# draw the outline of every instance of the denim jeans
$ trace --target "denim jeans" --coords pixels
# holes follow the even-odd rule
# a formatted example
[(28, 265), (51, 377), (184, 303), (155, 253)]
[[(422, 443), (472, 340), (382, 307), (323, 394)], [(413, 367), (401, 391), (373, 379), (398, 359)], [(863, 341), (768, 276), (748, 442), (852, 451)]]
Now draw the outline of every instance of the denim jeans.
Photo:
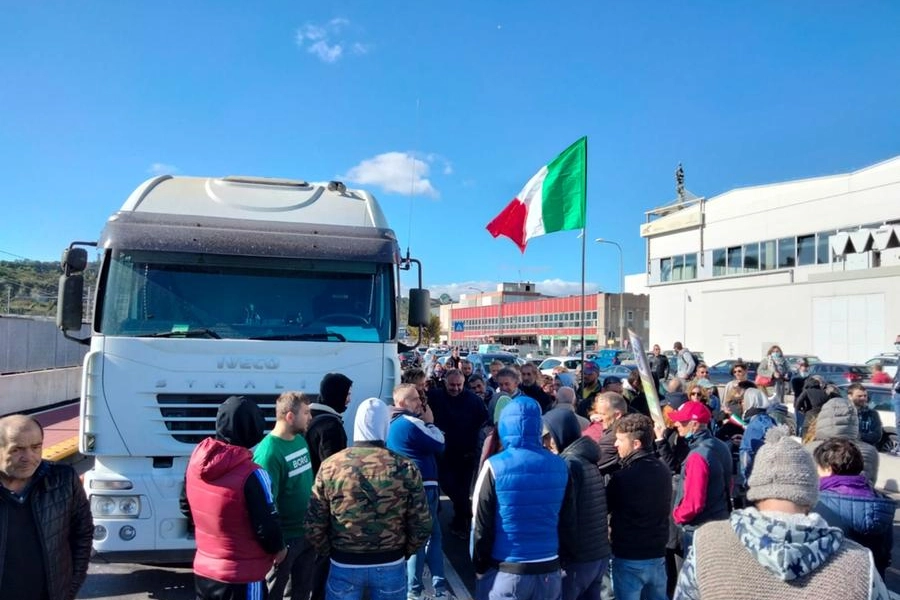
[(407, 579), (409, 598), (421, 597), (424, 589), (423, 578), (424, 567), (427, 563), (432, 579), (432, 585), (435, 592), (446, 590), (442, 546), (442, 535), (440, 522), (438, 518), (438, 508), (440, 500), (440, 493), (438, 485), (429, 485), (424, 488), (433, 524), (431, 535), (425, 546), (419, 549), (416, 554), (410, 557), (407, 562)]
[(609, 564), (609, 559), (605, 558), (597, 561), (574, 563), (570, 563), (565, 566), (565, 575), (562, 580), (562, 594), (563, 600), (600, 600), (603, 579)]
[(666, 586), (667, 580), (665, 561), (663, 557), (644, 560), (627, 560), (614, 557), (612, 563), (613, 584), (616, 600), (667, 600)]
[(482, 577), (476, 580), (475, 600), (561, 600), (562, 596), (561, 572), (557, 570), (549, 573), (530, 575), (522, 575), (500, 572), (495, 569), (489, 569)]
[(332, 562), (326, 586), (326, 600), (362, 600), (366, 591), (368, 600), (405, 600), (407, 589), (405, 567), (402, 561), (396, 564), (385, 566), (361, 566), (347, 567)]

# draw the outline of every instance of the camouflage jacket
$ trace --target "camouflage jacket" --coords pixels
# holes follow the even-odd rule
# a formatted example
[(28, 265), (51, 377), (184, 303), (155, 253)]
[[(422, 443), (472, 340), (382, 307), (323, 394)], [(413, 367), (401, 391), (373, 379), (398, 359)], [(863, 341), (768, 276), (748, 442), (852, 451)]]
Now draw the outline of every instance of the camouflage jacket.
[(412, 461), (387, 449), (379, 442), (356, 442), (354, 446), (332, 456), (323, 462), (316, 477), (305, 522), (306, 536), (320, 556), (329, 556), (337, 562), (351, 564), (383, 564), (410, 557), (427, 541), (433, 527), (419, 470)]

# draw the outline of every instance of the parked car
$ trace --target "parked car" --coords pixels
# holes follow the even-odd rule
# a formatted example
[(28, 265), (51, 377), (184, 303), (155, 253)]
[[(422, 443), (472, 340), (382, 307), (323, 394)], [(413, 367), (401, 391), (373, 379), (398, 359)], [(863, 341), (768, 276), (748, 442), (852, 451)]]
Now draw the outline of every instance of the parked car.
[(608, 367), (614, 365), (621, 364), (626, 361), (634, 362), (634, 355), (631, 351), (619, 349), (603, 349), (598, 352), (596, 357), (591, 360), (595, 361), (602, 372)]
[(809, 375), (818, 375), (824, 378), (826, 382), (838, 385), (862, 382), (868, 380), (872, 374), (872, 367), (862, 364), (836, 363), (827, 363), (821, 362), (809, 365)]
[(805, 359), (808, 365), (812, 365), (816, 363), (820, 363), (821, 359), (817, 356), (813, 355), (793, 354), (783, 356), (788, 363), (789, 367), (792, 372), (797, 372), (801, 361)]
[(731, 373), (733, 366), (739, 362), (743, 362), (747, 368), (747, 377), (749, 381), (755, 380), (757, 368), (759, 363), (754, 361), (743, 361), (739, 359), (727, 359), (718, 362), (708, 367), (709, 375), (709, 380), (716, 385), (725, 385), (734, 379)]
[(602, 382), (607, 376), (615, 376), (620, 378), (623, 380), (627, 379), (633, 370), (637, 368), (637, 364), (626, 364), (624, 365), (612, 365), (601, 371), (598, 378)]
[(490, 364), (495, 360), (499, 360), (506, 366), (520, 365), (524, 363), (524, 359), (520, 359), (514, 354), (502, 352), (484, 353), (472, 352), (466, 358), (473, 364), (473, 372), (483, 376), (486, 378), (490, 376)]
[(883, 367), (883, 371), (892, 377), (894, 377), (898, 368), (898, 363), (900, 363), (900, 353), (884, 353), (866, 361), (866, 365), (870, 367), (877, 363), (881, 363)]
[(414, 367), (418, 367), (421, 363), (421, 355), (415, 350), (410, 350), (399, 354), (399, 357), (401, 368), (405, 369)]
[[(869, 407), (874, 409), (878, 412), (884, 431), (881, 442), (877, 448), (881, 451), (890, 451), (898, 446), (898, 439), (892, 402), (892, 386), (888, 384), (861, 383), (867, 390)], [(846, 398), (849, 384), (838, 385), (839, 392)]]
[(553, 369), (558, 366), (563, 366), (573, 372), (581, 366), (581, 357), (565, 356), (557, 356), (544, 359), (539, 366), (540, 372), (545, 375), (553, 376)]

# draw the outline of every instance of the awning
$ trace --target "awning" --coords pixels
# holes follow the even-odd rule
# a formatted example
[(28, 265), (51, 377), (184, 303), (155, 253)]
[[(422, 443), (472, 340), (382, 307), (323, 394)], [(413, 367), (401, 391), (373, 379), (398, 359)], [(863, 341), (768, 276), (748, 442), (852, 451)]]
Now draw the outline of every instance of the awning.
[(829, 236), (829, 242), (832, 254), (835, 255), (842, 256), (846, 254), (854, 252), (852, 243), (850, 239), (850, 234), (846, 232), (839, 232), (839, 233)]
[(900, 247), (900, 226), (886, 226), (872, 232), (873, 243), (872, 248), (879, 251)]

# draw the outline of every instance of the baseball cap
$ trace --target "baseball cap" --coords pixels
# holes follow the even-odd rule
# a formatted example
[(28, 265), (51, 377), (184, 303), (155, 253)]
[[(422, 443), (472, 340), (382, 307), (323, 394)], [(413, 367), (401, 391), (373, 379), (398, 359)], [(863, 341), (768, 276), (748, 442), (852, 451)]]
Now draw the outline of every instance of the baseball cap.
[(702, 378), (697, 381), (697, 385), (705, 389), (709, 389), (714, 388), (717, 386), (708, 379), (706, 378)]
[(584, 373), (589, 373), (596, 374), (600, 372), (599, 367), (596, 362), (590, 360), (586, 360), (583, 364), (582, 371)]
[(668, 419), (673, 422), (688, 422), (694, 420), (702, 424), (708, 424), (711, 419), (711, 414), (709, 410), (703, 403), (695, 401), (689, 401), (682, 404), (678, 410), (669, 413)]
[(621, 384), (622, 380), (619, 376), (608, 376), (603, 379), (602, 386), (605, 387), (614, 384)]

